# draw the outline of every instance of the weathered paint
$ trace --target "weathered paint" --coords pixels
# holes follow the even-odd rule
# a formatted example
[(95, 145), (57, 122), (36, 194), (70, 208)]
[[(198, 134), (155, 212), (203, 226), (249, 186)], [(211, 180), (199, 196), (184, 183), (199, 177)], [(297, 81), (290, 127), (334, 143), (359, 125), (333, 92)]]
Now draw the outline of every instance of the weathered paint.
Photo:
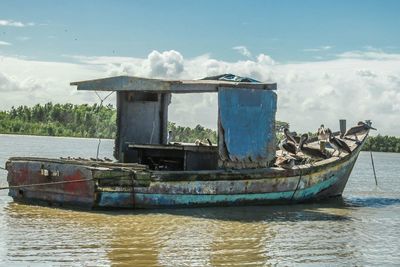
[[(168, 106), (170, 102), (171, 96), (170, 94), (139, 92), (117, 92), (117, 129), (115, 145), (116, 150), (115, 151), (114, 156), (122, 162), (134, 162), (137, 158), (128, 158), (127, 148), (128, 150), (127, 143), (140, 144), (167, 144), (167, 138)], [(125, 158), (120, 156), (125, 153)]]
[[(154, 182), (148, 187), (135, 188), (134, 197), (134, 208), (174, 207), (183, 206), (187, 206), (191, 207), (198, 206), (222, 205), (226, 206), (233, 205), (266, 204), (303, 202), (340, 195), (342, 193), (344, 186), (336, 187), (338, 185), (346, 183), (359, 152), (359, 148), (353, 155), (347, 160), (320, 171), (294, 177), (280, 177), (263, 179), (224, 181), (217, 181), (203, 182), (199, 181), (179, 182)], [(132, 201), (133, 192), (101, 192), (101, 198), (107, 199), (106, 207), (115, 206), (128, 207)], [(244, 183), (256, 185), (252, 188), (244, 186)], [(257, 188), (264, 184), (263, 188)], [(98, 206), (101, 207), (101, 201)]]
[(258, 167), (266, 167), (271, 160), (275, 157), (275, 117), (277, 101), (276, 93), (272, 91), (228, 88), (220, 88), (218, 94), (219, 116), (219, 131), (218, 135), (219, 141), (219, 151), (221, 159), (221, 167), (251, 168)]
[[(45, 183), (80, 180), (92, 177), (90, 172), (87, 167), (76, 165), (31, 161), (12, 161), (7, 164), (8, 172), (8, 182), (10, 186)], [(95, 191), (93, 181), (87, 181), (83, 182), (59, 184), (45, 186), (25, 187), (17, 189), (9, 189), (9, 196), (22, 201), (29, 201), (42, 202), (51, 204), (60, 203), (67, 205), (75, 205), (89, 208), (94, 206)], [(62, 176), (51, 177), (41, 175), (41, 168), (49, 169), (52, 172), (59, 172)]]
[(134, 194), (131, 192), (101, 192), (99, 195), (99, 200), (97, 204), (98, 207), (109, 208), (134, 208), (135, 206), (135, 201)]
[(329, 179), (308, 188), (300, 189), (294, 191), (240, 194), (171, 194), (149, 193), (135, 193), (134, 207), (132, 204), (132, 193), (128, 192), (105, 192), (101, 193), (102, 202), (99, 202), (99, 207), (114, 207), (129, 208), (129, 207), (142, 208), (184, 206), (198, 206), (223, 205), (227, 206), (232, 205), (261, 204), (285, 203), (307, 201), (320, 192), (328, 188), (337, 182), (337, 177), (333, 177)]
[(209, 195), (183, 195), (161, 194), (135, 194), (136, 207), (140, 208), (170, 206), (193, 206), (216, 205), (236, 205), (255, 204), (262, 203), (266, 204), (270, 201), (270, 205), (275, 202), (287, 202), (293, 194), (293, 192), (275, 192), (267, 193), (245, 194)]
[[(143, 208), (169, 206), (226, 205), (266, 204), (283, 203), (288, 203), (309, 201), (317, 197), (322, 193), (321, 198), (326, 197), (339, 195), (343, 192), (332, 192), (332, 195), (323, 195), (323, 192), (333, 186), (341, 180), (347, 180), (349, 173), (354, 164), (354, 161), (344, 166), (337, 166), (341, 171), (334, 175), (329, 174), (334, 170), (330, 170), (324, 173), (316, 174), (304, 177), (295, 177), (301, 181), (298, 188), (293, 188), (289, 191), (276, 192), (272, 191), (263, 193), (231, 194), (170, 194), (166, 193), (162, 194), (150, 193), (151, 194), (139, 193), (135, 193), (135, 205), (139, 208)], [(310, 183), (310, 187), (305, 185)], [(319, 176), (321, 180), (317, 181)], [(343, 172), (340, 168), (344, 168)], [(314, 180), (313, 182), (309, 180)]]
[[(295, 200), (299, 200), (308, 199), (314, 197), (319, 194), (322, 190), (326, 189), (336, 183), (341, 179), (347, 179), (349, 166), (345, 165), (346, 166), (336, 166), (336, 167), (324, 172), (315, 173), (301, 177), (299, 183), (298, 189), (295, 193), (293, 197)], [(330, 185), (327, 188), (326, 184)]]
[(297, 175), (292, 177), (282, 177), (259, 179), (247, 177), (242, 177), (242, 179), (236, 180), (199, 181), (160, 182), (152, 182), (148, 187), (136, 188), (134, 192), (141, 193), (157, 193), (180, 194), (248, 194), (270, 192), (281, 192), (295, 190), (299, 179)]

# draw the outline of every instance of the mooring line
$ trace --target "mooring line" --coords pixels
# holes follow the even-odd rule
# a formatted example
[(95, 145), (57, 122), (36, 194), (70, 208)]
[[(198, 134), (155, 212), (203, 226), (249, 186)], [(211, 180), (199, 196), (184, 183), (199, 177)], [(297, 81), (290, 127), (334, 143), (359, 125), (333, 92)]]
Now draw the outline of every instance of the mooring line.
[(378, 185), (376, 174), (374, 163), (372, 152), (371, 150), (370, 152), (371, 162), (372, 164), (375, 181), (377, 187)]
[(0, 190), (13, 189), (23, 188), (28, 187), (43, 186), (50, 185), (63, 184), (79, 182), (82, 182), (94, 180), (93, 178), (83, 179), (68, 181), (62, 181), (46, 183), (28, 184), (24, 185), (10, 186), (4, 187), (0, 187)]
[(0, 187), (0, 190), (13, 189), (28, 187), (43, 186), (49, 185), (64, 184), (78, 182), (92, 181), (104, 179), (111, 179), (127, 177), (132, 180), (132, 184), (134, 187), (134, 181), (135, 181), (134, 177), (134, 173), (130, 172), (125, 175), (105, 176), (107, 177), (99, 178), (92, 178), (82, 179), (67, 181), (61, 181), (45, 183), (29, 184), (12, 186), (2, 187)]
[(298, 181), (295, 189), (294, 192), (291, 197), (290, 201), (292, 201), (296, 192), (297, 192), (302, 176), (302, 172), (300, 168), (300, 172)]

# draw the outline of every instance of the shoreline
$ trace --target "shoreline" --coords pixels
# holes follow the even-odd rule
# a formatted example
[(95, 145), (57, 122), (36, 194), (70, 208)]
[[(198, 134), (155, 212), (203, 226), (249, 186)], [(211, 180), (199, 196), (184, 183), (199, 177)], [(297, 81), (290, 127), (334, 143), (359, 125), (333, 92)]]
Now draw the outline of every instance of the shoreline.
[[(41, 137), (46, 138), (44, 137), (57, 138), (61, 138), (80, 139), (86, 139), (90, 140), (91, 139), (98, 140), (99, 138), (97, 137), (85, 137), (67, 136), (59, 136), (41, 135), (24, 134), (16, 133), (0, 133), (0, 136), (17, 136), (36, 137)], [(384, 151), (378, 151), (364, 150), (360, 150), (363, 152), (388, 153), (399, 154), (400, 152)], [(102, 140), (108, 140), (113, 141), (116, 139), (108, 138), (100, 138)]]
[[(99, 138), (97, 137), (85, 137), (67, 136), (59, 136), (41, 135), (24, 134), (14, 133), (0, 133), (0, 136), (18, 136), (35, 137), (41, 137), (58, 138), (63, 138), (80, 139), (91, 139), (98, 140)], [(114, 141), (114, 139), (110, 138), (100, 138), (102, 140), (109, 140)]]

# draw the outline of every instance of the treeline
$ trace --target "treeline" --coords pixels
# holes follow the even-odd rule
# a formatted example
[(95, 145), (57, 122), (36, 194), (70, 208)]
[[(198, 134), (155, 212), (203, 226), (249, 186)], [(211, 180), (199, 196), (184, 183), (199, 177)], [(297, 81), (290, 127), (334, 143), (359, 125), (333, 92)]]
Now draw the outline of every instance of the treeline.
[[(193, 128), (179, 126), (172, 122), (168, 122), (168, 129), (172, 131), (173, 135), (173, 140), (177, 142), (195, 142), (197, 139), (205, 143), (207, 138), (214, 144), (218, 143), (217, 131), (198, 125)], [(285, 128), (289, 128), (289, 124), (285, 122), (276, 121), (276, 128), (277, 132), (281, 132)]]
[[(69, 103), (65, 104), (54, 104), (50, 102), (43, 105), (38, 104), (32, 107), (23, 106), (13, 107), (8, 111), (0, 111), (0, 133), (7, 134), (41, 135), (54, 136), (89, 137), (114, 138), (116, 133), (116, 110), (112, 105), (100, 106), (96, 104), (90, 105), (87, 104), (75, 105)], [(194, 142), (198, 139), (205, 142), (208, 137), (213, 144), (217, 144), (217, 131), (198, 125), (193, 128), (180, 126), (170, 121), (168, 127), (173, 133), (173, 140), (177, 142)], [(276, 125), (277, 131), (282, 131), (284, 127), (289, 127), (288, 123), (277, 121)]]
[[(115, 138), (116, 132), (116, 110), (112, 105), (100, 106), (96, 104), (90, 105), (87, 104), (75, 105), (69, 103), (65, 104), (54, 104), (50, 102), (43, 105), (38, 104), (32, 107), (23, 106), (13, 107), (8, 111), (0, 111), (0, 133), (5, 134), (39, 135), (56, 136), (102, 138)], [(179, 142), (194, 142), (198, 139), (204, 142), (208, 137), (215, 145), (217, 142), (217, 132), (199, 125), (193, 128), (179, 126), (169, 121), (168, 128), (173, 131), (174, 141)]]
[(15, 134), (38, 135), (58, 136), (87, 137), (114, 138), (116, 130), (116, 112), (112, 105), (100, 106), (96, 104), (92, 105), (84, 104), (80, 105), (66, 104), (52, 104), (51, 102), (43, 105), (38, 104), (32, 107), (20, 106), (16, 108), (12, 107), (10, 111), (0, 111), (0, 133)]
[[(54, 104), (50, 102), (43, 105), (38, 104), (32, 107), (23, 106), (13, 107), (8, 111), (0, 111), (0, 133), (7, 134), (41, 135), (54, 136), (85, 137), (115, 138), (116, 130), (116, 110), (112, 105), (100, 106), (96, 104), (90, 105), (87, 104), (75, 105), (69, 103), (65, 104)], [(194, 142), (198, 139), (205, 142), (208, 137), (213, 144), (217, 144), (217, 131), (198, 125), (193, 128), (180, 126), (170, 121), (167, 128), (173, 132), (173, 140), (177, 142)], [(369, 137), (363, 149), (367, 151), (394, 152), (400, 152), (400, 138), (389, 136), (383, 136), (379, 135), (374, 137)], [(285, 122), (276, 121), (276, 127), (278, 139), (280, 139), (284, 128), (289, 128), (289, 124)]]
[(168, 129), (173, 132), (172, 133), (173, 136), (172, 141), (179, 142), (195, 142), (197, 139), (203, 142), (206, 142), (206, 139), (210, 139), (210, 140), (213, 144), (217, 144), (217, 132), (214, 130), (198, 125), (193, 128), (187, 127), (177, 126), (176, 123), (170, 122), (168, 124)]
[(393, 152), (400, 153), (400, 139), (399, 137), (389, 136), (384, 136), (379, 135), (375, 136), (369, 136), (363, 148), (364, 151), (368, 151), (387, 152)]

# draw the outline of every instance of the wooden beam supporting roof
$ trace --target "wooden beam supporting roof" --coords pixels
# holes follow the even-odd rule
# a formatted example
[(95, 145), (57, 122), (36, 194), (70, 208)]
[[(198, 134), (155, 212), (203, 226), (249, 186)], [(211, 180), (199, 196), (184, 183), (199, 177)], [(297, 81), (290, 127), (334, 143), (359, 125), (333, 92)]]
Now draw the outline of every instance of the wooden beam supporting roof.
[(84, 81), (72, 82), (71, 85), (76, 85), (78, 90), (114, 91), (133, 91), (165, 93), (192, 93), (213, 92), (217, 92), (219, 87), (243, 88), (250, 89), (273, 90), (277, 89), (276, 83), (258, 83), (236, 82), (213, 80), (167, 80), (143, 78), (130, 76), (116, 76), (114, 77)]

